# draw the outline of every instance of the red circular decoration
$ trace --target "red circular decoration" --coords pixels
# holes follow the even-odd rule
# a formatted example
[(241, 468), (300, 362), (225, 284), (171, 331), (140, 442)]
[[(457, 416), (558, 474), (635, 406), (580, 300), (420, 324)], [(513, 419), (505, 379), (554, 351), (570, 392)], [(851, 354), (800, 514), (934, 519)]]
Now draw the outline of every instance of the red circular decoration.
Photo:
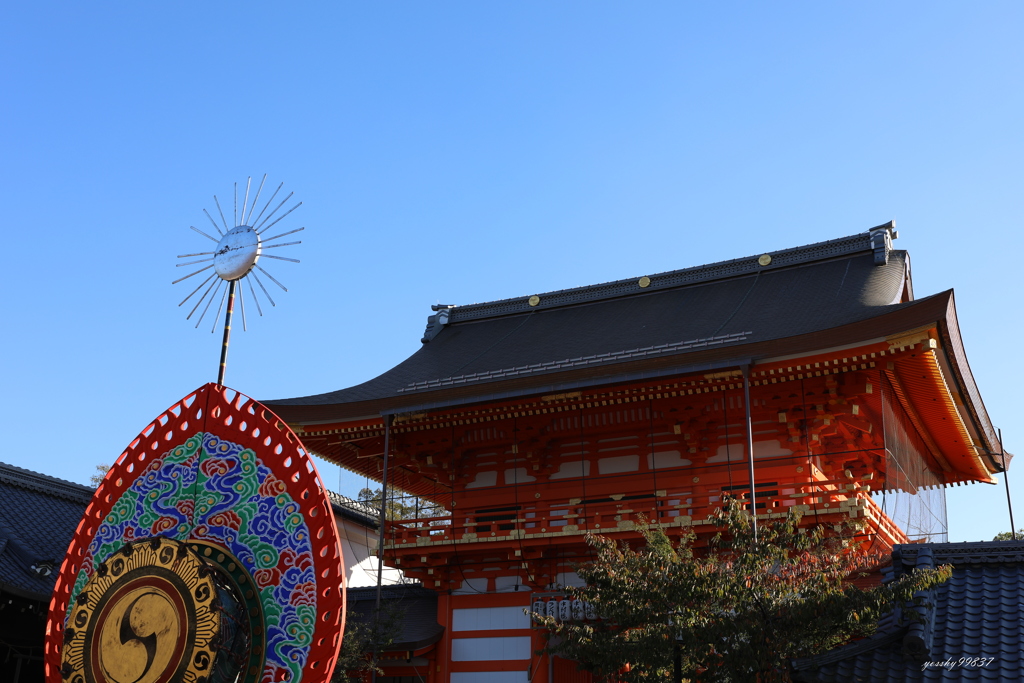
[[(265, 406), (231, 389), (210, 382), (177, 402), (149, 424), (118, 458), (96, 491), (75, 533), (59, 573), (49, 611), (45, 649), (46, 679), (51, 683), (61, 683), (61, 651), (70, 598), (83, 569), (91, 572), (92, 558), (89, 549), (98, 531), (127, 490), (148, 471), (152, 471), (151, 463), (201, 432), (253, 451), (260, 462), (284, 485), (286, 492), (297, 505), (308, 530), (316, 581), (315, 609), (316, 621), (301, 677), (301, 683), (326, 683), (330, 679), (341, 643), (345, 614), (344, 570), (340, 543), (331, 507), (316, 469), (301, 441), (289, 427)], [(267, 666), (262, 681), (283, 680), (283, 671)], [(194, 537), (194, 529), (186, 537)]]

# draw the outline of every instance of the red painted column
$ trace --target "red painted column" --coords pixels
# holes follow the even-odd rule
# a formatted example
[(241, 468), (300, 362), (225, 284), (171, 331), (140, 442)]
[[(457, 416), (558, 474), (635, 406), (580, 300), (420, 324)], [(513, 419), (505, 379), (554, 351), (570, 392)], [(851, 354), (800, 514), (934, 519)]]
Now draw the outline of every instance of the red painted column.
[(449, 678), (451, 651), (451, 636), (452, 618), (451, 597), (443, 592), (438, 597), (438, 610), (437, 621), (444, 626), (444, 633), (435, 650), (436, 662), (433, 669), (435, 683), (447, 683)]

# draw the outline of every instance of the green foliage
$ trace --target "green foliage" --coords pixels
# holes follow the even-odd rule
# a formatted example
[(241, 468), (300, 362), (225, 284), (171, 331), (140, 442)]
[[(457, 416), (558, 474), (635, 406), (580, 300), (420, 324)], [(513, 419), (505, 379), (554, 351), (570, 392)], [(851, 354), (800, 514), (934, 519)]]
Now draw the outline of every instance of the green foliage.
[(737, 501), (730, 501), (713, 519), (722, 531), (699, 554), (694, 551), (692, 534), (674, 546), (660, 529), (641, 528), (647, 546), (636, 551), (597, 535), (587, 539), (596, 552), (596, 561), (576, 569), (588, 586), (566, 589), (570, 596), (592, 603), (601, 619), (591, 623), (558, 623), (554, 618), (532, 615), (548, 628), (549, 650), (582, 663), (580, 667), (602, 677), (617, 674), (622, 683), (671, 680), (677, 637), (684, 678), (701, 683), (790, 682), (789, 660), (827, 651), (857, 637), (871, 635), (880, 616), (913, 597), (915, 592), (949, 579), (951, 567), (916, 572), (888, 585), (862, 591), (850, 583), (871, 561), (853, 550), (853, 527), (799, 529), (799, 513), (760, 527), (756, 544), (750, 517)]
[(90, 482), (94, 487), (98, 487), (103, 480), (106, 474), (109, 470), (111, 466), (105, 463), (96, 465), (96, 472), (90, 476)]
[(992, 540), (997, 541), (1024, 540), (1024, 529), (1021, 529), (1016, 532), (1016, 539), (1014, 538), (1012, 533), (1008, 531), (997, 534)]
[(375, 649), (379, 652), (391, 645), (399, 634), (404, 611), (393, 602), (384, 602), (381, 606), (379, 619), (375, 621), (372, 617), (363, 621), (357, 613), (351, 611), (347, 614), (344, 634), (335, 669), (331, 679), (333, 683), (348, 683), (350, 674), (358, 675), (362, 672), (376, 671), (379, 676), (384, 672), (377, 664), (373, 656)]

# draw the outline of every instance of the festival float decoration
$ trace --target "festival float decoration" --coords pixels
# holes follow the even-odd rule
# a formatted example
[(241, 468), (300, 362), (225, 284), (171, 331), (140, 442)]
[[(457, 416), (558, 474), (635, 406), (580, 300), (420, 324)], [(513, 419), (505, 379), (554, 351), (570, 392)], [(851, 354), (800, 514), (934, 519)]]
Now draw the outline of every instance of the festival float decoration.
[[(96, 491), (74, 535), (57, 580), (47, 626), (45, 665), (49, 683), (270, 683), (274, 681), (321, 683), (330, 679), (340, 644), (345, 614), (344, 574), (340, 543), (325, 488), (301, 440), (268, 407), (222, 384), (236, 284), (255, 268), (263, 247), (259, 233), (269, 228), (270, 213), (258, 230), (251, 226), (247, 187), (239, 224), (223, 233), (210, 262), (219, 281), (228, 283), (228, 304), (218, 383), (206, 384), (172, 405), (141, 432), (115, 462)], [(203, 295), (209, 307), (218, 290), (211, 285)]]

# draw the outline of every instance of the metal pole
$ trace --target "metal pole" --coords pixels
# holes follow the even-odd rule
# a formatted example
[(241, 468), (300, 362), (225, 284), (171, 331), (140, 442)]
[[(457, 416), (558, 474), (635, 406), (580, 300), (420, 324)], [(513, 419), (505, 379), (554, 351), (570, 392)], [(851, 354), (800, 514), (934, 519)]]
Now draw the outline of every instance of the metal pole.
[(675, 683), (682, 683), (681, 645), (677, 639), (675, 643), (674, 662), (674, 677)]
[(381, 499), (379, 526), (379, 535), (377, 555), (377, 571), (376, 604), (374, 618), (374, 638), (373, 661), (374, 666), (371, 672), (371, 681), (375, 683), (376, 679), (376, 666), (378, 650), (380, 608), (382, 595), (382, 584), (383, 556), (385, 536), (385, 530), (389, 456), (390, 444), (390, 430), (393, 419), (393, 415), (384, 415), (384, 448)]
[(1015, 542), (1017, 539), (1012, 509), (1012, 505), (1008, 477), (1008, 473), (1005, 458), (1005, 452), (1003, 446), (1003, 442), (1001, 432), (1001, 428), (998, 431), (998, 436), (1004, 476), (1004, 480), (1006, 488), (1008, 506), (1011, 528), (1011, 537)]
[(752, 518), (754, 538), (755, 544), (758, 540), (758, 529), (756, 507), (755, 476), (753, 445), (753, 440), (751, 406), (749, 386), (749, 366), (744, 364), (741, 368), (743, 377), (743, 382), (746, 418), (746, 427), (747, 447), (749, 466), (750, 492), (750, 509)]
[(232, 279), (229, 283), (228, 300), (225, 322), (224, 332), (218, 377), (218, 385), (224, 386), (224, 382), (231, 329), (231, 323), (235, 298), (235, 293), (236, 281)]

